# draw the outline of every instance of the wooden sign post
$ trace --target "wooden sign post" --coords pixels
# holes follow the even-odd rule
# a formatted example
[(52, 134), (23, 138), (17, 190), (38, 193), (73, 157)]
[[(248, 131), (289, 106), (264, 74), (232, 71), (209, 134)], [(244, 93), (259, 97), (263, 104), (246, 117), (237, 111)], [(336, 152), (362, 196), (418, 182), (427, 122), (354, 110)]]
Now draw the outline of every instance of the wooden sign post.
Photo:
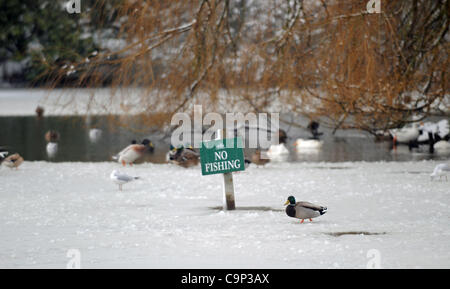
[(223, 186), (224, 192), (224, 206), (226, 210), (235, 210), (236, 206), (235, 205), (234, 188), (233, 177), (232, 173), (225, 173), (223, 174), (224, 180), (224, 188)]
[(218, 133), (219, 138), (213, 141), (203, 142), (200, 151), (200, 155), (202, 171), (202, 175), (223, 174), (224, 178), (224, 206), (226, 210), (234, 210), (235, 208), (234, 185), (232, 172), (245, 170), (244, 155), (241, 137), (230, 139), (221, 138), (221, 133)]

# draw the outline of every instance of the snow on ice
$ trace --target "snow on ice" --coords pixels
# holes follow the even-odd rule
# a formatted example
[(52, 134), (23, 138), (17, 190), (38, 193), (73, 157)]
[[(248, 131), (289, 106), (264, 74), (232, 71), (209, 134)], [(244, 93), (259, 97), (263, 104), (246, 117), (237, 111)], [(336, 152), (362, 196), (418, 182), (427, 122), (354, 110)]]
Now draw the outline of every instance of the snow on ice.
[[(450, 268), (450, 234), (448, 230), (450, 221), (450, 181), (430, 181), (430, 174), (437, 163), (433, 161), (418, 162), (292, 163), (271, 163), (264, 167), (251, 166), (246, 171), (234, 174), (237, 211), (222, 211), (222, 175), (202, 176), (200, 167), (186, 169), (164, 164), (143, 164), (124, 169), (125, 173), (140, 177), (139, 181), (127, 184), (121, 192), (109, 177), (111, 170), (118, 168), (118, 163), (68, 163), (26, 162), (16, 171), (4, 167), (0, 168), (0, 268), (66, 268), (72, 252), (79, 252), (80, 268), (141, 268), (362, 268), (371, 267), (394, 268)], [(328, 213), (310, 222), (302, 223), (285, 215), (283, 203), (290, 194), (298, 199), (328, 206)]]

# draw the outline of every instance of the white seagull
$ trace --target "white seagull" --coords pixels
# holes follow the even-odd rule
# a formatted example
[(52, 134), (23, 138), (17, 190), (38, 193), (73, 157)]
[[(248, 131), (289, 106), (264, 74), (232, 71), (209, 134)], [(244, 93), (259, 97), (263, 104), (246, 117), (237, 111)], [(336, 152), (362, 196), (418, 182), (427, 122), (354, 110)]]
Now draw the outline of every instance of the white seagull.
[(139, 179), (139, 177), (133, 177), (122, 173), (116, 170), (113, 170), (110, 176), (111, 180), (119, 186), (119, 190), (122, 191), (122, 185), (137, 179)]
[(438, 164), (435, 168), (432, 174), (430, 175), (431, 179), (432, 180), (437, 177), (438, 177), (438, 175), (440, 180), (442, 176), (445, 176), (445, 179), (448, 180), (447, 175), (449, 172), (450, 174), (450, 165), (443, 163), (442, 164)]

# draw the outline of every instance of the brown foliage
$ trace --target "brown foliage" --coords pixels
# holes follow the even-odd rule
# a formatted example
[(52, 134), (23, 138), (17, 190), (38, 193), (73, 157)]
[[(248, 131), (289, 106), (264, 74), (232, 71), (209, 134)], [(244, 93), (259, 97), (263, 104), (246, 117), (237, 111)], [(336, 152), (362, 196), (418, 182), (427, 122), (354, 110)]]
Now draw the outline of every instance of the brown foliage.
[[(123, 88), (139, 88), (138, 106), (142, 109), (144, 119), (153, 124), (167, 125), (173, 113), (187, 109), (193, 104), (204, 104), (204, 110), (224, 111), (231, 107), (247, 111), (261, 112), (277, 109), (320, 118), (328, 125), (335, 128), (355, 128), (373, 132), (399, 126), (410, 120), (412, 115), (425, 116), (435, 111), (448, 94), (449, 84), (448, 36), (450, 5), (448, 0), (398, 0), (382, 1), (382, 14), (369, 14), (365, 11), (367, 0), (312, 1), (292, 0), (256, 1), (250, 6), (244, 1), (216, 0), (184, 1), (135, 1), (127, 0), (115, 8), (117, 17), (115, 23), (120, 26), (119, 46), (90, 57), (88, 62), (74, 64), (73, 70), (79, 71), (79, 87), (94, 87), (112, 78), (112, 99), (123, 97)], [(68, 71), (62, 68), (53, 83), (57, 84)]]

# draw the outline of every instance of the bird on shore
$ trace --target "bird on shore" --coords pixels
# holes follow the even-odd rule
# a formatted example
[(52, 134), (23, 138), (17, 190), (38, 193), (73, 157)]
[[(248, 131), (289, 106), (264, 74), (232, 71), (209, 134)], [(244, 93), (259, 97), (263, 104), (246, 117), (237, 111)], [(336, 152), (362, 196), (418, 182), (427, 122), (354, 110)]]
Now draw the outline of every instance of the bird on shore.
[(198, 165), (200, 157), (200, 155), (190, 146), (186, 146), (188, 147), (181, 146), (176, 148), (172, 146), (171, 147), (171, 148), (167, 155), (167, 162), (172, 163), (182, 167), (186, 168)]
[(24, 159), (17, 153), (14, 154), (7, 157), (2, 161), (2, 165), (3, 165), (12, 169), (14, 168), (18, 169), (19, 166), (23, 163)]
[(139, 179), (139, 177), (135, 177), (127, 175), (118, 171), (119, 170), (113, 170), (110, 176), (111, 180), (116, 184), (119, 186), (119, 190), (122, 191), (122, 186), (125, 184), (137, 179)]
[(444, 178), (448, 181), (447, 173), (448, 175), (450, 172), (450, 165), (445, 163), (441, 163), (443, 164), (438, 164), (435, 168), (433, 172), (430, 176), (431, 180), (433, 180), (439, 176), (439, 179), (443, 178), (441, 177), (444, 176), (446, 177)]
[(302, 201), (297, 203), (294, 196), (289, 196), (285, 204), (287, 205), (286, 210), (286, 214), (290, 217), (296, 218), (301, 220), (301, 223), (303, 223), (305, 219), (309, 219), (312, 223), (312, 218), (319, 217), (327, 212), (327, 208), (325, 207), (314, 204), (307, 202)]
[(154, 146), (152, 142), (148, 139), (144, 139), (141, 144), (132, 144), (128, 146), (116, 155), (112, 157), (114, 158), (112, 159), (116, 160), (124, 166), (126, 166), (126, 164), (132, 165), (135, 161), (142, 157), (147, 153), (152, 153), (154, 150)]

